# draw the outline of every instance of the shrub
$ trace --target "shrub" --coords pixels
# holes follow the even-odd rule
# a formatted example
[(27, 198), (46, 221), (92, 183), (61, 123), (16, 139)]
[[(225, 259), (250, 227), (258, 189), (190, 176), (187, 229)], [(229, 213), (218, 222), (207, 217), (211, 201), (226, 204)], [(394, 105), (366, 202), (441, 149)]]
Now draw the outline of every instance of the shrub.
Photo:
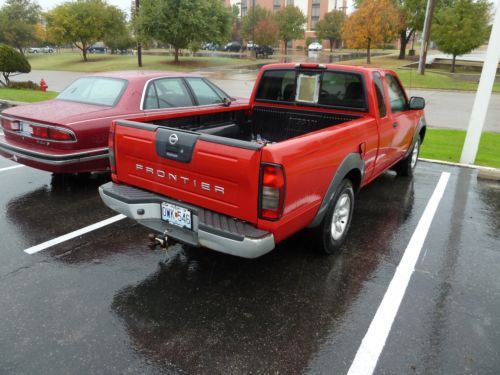
[(4, 44), (0, 44), (0, 72), (2, 72), (3, 77), (5, 81), (0, 80), (0, 85), (7, 86), (9, 85), (9, 76), (13, 73), (28, 73), (31, 71), (31, 67), (27, 59), (19, 52), (8, 46)]
[(32, 81), (19, 81), (13, 82), (11, 81), (8, 86), (9, 88), (18, 89), (38, 90), (40, 90), (40, 86), (36, 83)]

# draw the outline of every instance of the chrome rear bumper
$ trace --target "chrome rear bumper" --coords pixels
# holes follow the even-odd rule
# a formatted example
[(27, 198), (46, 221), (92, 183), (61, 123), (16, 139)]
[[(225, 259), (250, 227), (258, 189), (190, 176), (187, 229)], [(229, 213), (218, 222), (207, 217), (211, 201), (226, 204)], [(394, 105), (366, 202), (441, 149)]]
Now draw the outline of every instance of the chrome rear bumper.
[[(274, 249), (275, 245), (273, 234), (256, 228), (249, 223), (241, 221), (194, 206), (180, 202), (146, 191), (126, 185), (121, 185), (110, 182), (99, 187), (99, 193), (105, 204), (117, 212), (121, 213), (147, 227), (182, 242), (197, 246), (201, 246), (224, 253), (246, 258), (256, 258), (265, 254)], [(189, 209), (193, 214), (193, 230), (182, 229), (174, 226), (161, 219), (161, 202), (169, 202)]]

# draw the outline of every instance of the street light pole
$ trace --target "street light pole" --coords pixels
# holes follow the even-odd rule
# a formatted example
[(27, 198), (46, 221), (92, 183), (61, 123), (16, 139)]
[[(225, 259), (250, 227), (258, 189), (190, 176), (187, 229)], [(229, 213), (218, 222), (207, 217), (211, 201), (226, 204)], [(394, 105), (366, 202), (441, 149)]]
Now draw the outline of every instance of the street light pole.
[[(138, 39), (137, 44), (137, 48), (138, 66), (141, 67), (142, 67), (142, 45), (140, 41)], [(135, 16), (137, 17), (139, 13), (140, 5), (140, 0), (135, 0)], [(136, 32), (136, 37), (138, 36)]]
[(485, 120), (495, 78), (497, 68), (500, 58), (500, 0), (497, 0), (496, 8), (496, 12), (481, 75), (475, 99), (461, 156), (460, 162), (466, 164), (473, 164), (475, 161), (479, 145), (481, 135)]
[(432, 21), (435, 5), (436, 0), (428, 0), (427, 3), (424, 25), (420, 55), (418, 69), (418, 73), (422, 75), (425, 73), (425, 66), (428, 47), (430, 36)]

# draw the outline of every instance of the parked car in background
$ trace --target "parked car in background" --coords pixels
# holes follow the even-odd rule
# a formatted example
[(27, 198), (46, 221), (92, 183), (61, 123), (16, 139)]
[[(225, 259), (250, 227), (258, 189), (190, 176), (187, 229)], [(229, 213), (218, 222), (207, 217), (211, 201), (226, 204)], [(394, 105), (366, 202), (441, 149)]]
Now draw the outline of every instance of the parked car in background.
[[(213, 83), (202, 77), (168, 72), (146, 72), (129, 71), (121, 72), (98, 73), (80, 78), (72, 83), (53, 100), (9, 108), (1, 113), (0, 120), (4, 135), (0, 135), (0, 155), (29, 166), (56, 173), (75, 173), (107, 170), (109, 166), (108, 151), (108, 138), (111, 122), (116, 119), (143, 117), (154, 118), (174, 112), (180, 107), (195, 114), (224, 107), (231, 98), (222, 90)], [(236, 107), (249, 101), (233, 100)], [(174, 121), (169, 121), (170, 126), (183, 125)]]
[(252, 41), (248, 41), (247, 46), (246, 44), (246, 48), (249, 50), (252, 50), (257, 47), (258, 47), (258, 45)]
[(314, 42), (310, 44), (308, 48), (309, 51), (321, 51), (323, 49), (322, 45), (318, 42)]
[(240, 42), (236, 41), (231, 41), (225, 45), (224, 50), (230, 52), (239, 52), (242, 50), (242, 46)]
[(259, 58), (259, 56), (265, 58), (270, 57), (268, 56), (273, 55), (274, 51), (272, 47), (270, 46), (262, 46), (256, 45), (254, 48), (256, 56), (256, 58)]
[(28, 53), (52, 53), (55, 51), (53, 47), (47, 46), (45, 47), (32, 47), (28, 49)]
[(221, 49), (220, 48), (220, 46), (218, 44), (210, 42), (206, 43), (205, 42), (202, 46), (202, 49), (205, 50), (213, 51)]
[(108, 51), (107, 47), (99, 46), (92, 46), (88, 48), (88, 52), (94, 54), (106, 54)]

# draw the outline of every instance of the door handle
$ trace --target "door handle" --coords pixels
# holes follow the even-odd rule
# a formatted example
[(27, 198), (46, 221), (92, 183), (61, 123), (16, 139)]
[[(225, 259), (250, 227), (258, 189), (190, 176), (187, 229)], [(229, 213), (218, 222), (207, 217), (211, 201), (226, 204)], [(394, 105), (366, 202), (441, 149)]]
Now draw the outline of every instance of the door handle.
[(400, 125), (399, 124), (398, 122), (394, 122), (392, 126), (394, 127), (392, 128), (396, 128)]

